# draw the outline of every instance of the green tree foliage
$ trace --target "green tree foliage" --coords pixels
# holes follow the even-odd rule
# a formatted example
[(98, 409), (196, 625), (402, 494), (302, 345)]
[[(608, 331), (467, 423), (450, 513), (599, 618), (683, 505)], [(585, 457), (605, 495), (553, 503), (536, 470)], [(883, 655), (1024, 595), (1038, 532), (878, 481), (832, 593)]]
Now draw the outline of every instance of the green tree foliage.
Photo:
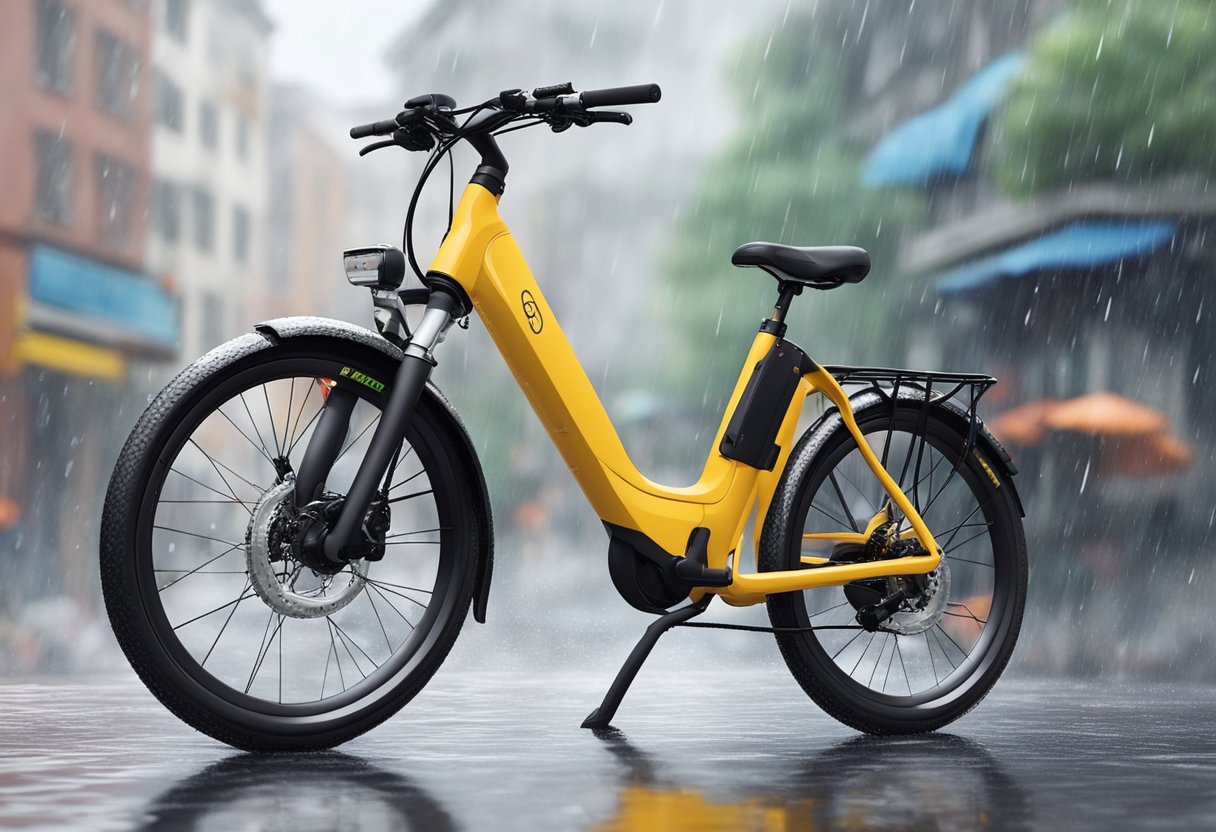
[(1216, 6), (1210, 0), (1078, 0), (1070, 11), (1045, 29), (1030, 45), (1027, 67), (1013, 88), (999, 123), (996, 174), (1001, 188), (1015, 195), (1060, 188), (1076, 182), (1099, 180), (1129, 181), (1190, 174), (1211, 176), (1216, 170)]
[(858, 361), (890, 356), (893, 341), (887, 308), (902, 294), (892, 272), (900, 229), (919, 214), (921, 198), (914, 193), (865, 190), (860, 185), (860, 169), (869, 148), (848, 136), (848, 114), (842, 100), (842, 39), (819, 15), (792, 16), (770, 39), (762, 37), (748, 47), (737, 74), (740, 121), (737, 136), (707, 169), (695, 208), (683, 218), (666, 262), (668, 298), (663, 312), (680, 333), (683, 354), (672, 361), (672, 388), (711, 407), (727, 394), (756, 328), (776, 297), (776, 282), (758, 270), (737, 271), (728, 263), (734, 247), (756, 239), (800, 245), (856, 244), (870, 250), (875, 274), (864, 284), (826, 293), (808, 289), (796, 300), (789, 318), (790, 337), (822, 361)]

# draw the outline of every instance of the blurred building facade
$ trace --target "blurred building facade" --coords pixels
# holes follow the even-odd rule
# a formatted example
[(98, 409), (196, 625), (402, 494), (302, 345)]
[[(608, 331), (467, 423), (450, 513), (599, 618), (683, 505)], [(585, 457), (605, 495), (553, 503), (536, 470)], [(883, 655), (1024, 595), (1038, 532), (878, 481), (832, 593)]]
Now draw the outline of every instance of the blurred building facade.
[[(349, 216), (348, 183), (355, 147), (338, 125), (352, 126), (358, 119), (341, 117), (306, 89), (295, 84), (277, 84), (272, 88), (268, 136), (273, 151), (268, 160), (272, 199), (268, 211), (270, 291), (260, 298), (261, 314), (268, 318), (289, 315), (321, 315), (339, 318), (352, 318), (368, 326), (371, 308), (365, 295), (352, 289), (344, 279), (341, 260), (343, 250), (354, 243), (348, 239)], [(345, 146), (334, 146), (345, 138)]]
[(254, 315), (249, 299), (266, 291), (270, 280), (266, 268), (269, 225), (268, 120), (269, 98), (268, 53), (272, 24), (256, 0), (152, 0), (151, 79), (151, 179), (148, 217), (147, 266), (181, 289), (182, 299), (182, 353), (191, 359), (248, 327)]
[(103, 490), (118, 437), (111, 417), (118, 411), (136, 367), (146, 360), (161, 360), (176, 353), (177, 299), (143, 269), (144, 215), (149, 183), (150, 61), (151, 24), (148, 4), (121, 0), (22, 0), (6, 4), (0, 38), (0, 146), (5, 158), (0, 177), (0, 341), (0, 445), (5, 459), (0, 469), (0, 557), (10, 561), (2, 597), (37, 597), (65, 586), (78, 597), (92, 595), (92, 534), (86, 516)]

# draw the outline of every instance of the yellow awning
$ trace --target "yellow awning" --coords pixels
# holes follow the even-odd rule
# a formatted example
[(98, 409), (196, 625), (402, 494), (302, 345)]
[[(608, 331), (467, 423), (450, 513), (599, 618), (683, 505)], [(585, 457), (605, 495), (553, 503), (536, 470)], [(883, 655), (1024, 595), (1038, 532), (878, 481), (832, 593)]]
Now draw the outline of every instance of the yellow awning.
[(14, 348), (14, 355), (18, 365), (35, 365), (65, 373), (111, 381), (118, 381), (123, 377), (125, 370), (125, 360), (120, 352), (71, 339), (39, 332), (24, 332), (17, 336)]

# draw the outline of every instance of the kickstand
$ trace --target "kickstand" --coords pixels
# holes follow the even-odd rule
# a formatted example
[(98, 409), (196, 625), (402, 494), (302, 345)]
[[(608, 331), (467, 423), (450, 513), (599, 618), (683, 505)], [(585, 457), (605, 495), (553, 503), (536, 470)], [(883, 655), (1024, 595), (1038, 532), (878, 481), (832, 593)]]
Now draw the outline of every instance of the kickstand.
[(702, 599), (687, 606), (668, 612), (651, 623), (622, 666), (600, 705), (582, 723), (581, 728), (600, 729), (608, 728), (630, 686), (644, 662), (662, 634), (671, 628), (695, 617), (704, 611), (714, 596), (706, 594)]

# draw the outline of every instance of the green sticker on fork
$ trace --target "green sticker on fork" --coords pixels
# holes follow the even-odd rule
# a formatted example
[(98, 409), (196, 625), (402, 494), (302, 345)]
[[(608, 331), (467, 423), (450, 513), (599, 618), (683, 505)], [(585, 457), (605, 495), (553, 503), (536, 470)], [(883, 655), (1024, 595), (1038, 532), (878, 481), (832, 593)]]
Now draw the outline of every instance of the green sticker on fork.
[(349, 367), (343, 367), (340, 372), (341, 377), (348, 378), (369, 388), (376, 392), (383, 392), (385, 388), (385, 384), (373, 378), (362, 372)]

